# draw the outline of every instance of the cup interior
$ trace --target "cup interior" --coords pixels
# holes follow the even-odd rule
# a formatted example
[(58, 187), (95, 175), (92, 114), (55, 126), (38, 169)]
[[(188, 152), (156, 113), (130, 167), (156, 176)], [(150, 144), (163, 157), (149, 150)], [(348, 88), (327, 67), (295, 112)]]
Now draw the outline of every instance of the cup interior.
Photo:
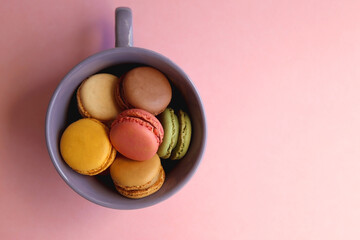
[[(60, 83), (54, 93), (49, 105), (46, 120), (46, 138), (48, 150), (53, 163), (57, 171), (68, 185), (76, 192), (88, 200), (105, 207), (117, 209), (135, 209), (147, 207), (160, 202), (170, 197), (184, 186), (195, 172), (201, 160), (204, 150), (206, 142), (206, 124), (204, 110), (198, 93), (192, 82), (188, 77), (179, 67), (166, 57), (155, 52), (145, 49), (133, 47), (122, 47), (104, 51), (94, 55), (86, 59), (71, 70)], [(81, 117), (77, 110), (76, 99), (75, 94), (78, 87), (84, 79), (94, 74), (102, 72), (110, 73), (119, 76), (134, 67), (143, 65), (152, 66), (165, 74), (168, 78), (173, 88), (173, 98), (170, 104), (175, 110), (179, 108), (184, 109), (188, 112), (192, 121), (193, 132), (190, 147), (184, 158), (178, 161), (162, 161), (166, 174), (166, 179), (161, 189), (157, 192), (147, 197), (140, 199), (128, 199), (120, 195), (115, 189), (108, 175), (90, 176), (81, 175), (73, 171), (63, 160), (60, 153), (59, 146), (60, 139), (63, 132), (68, 125)]]

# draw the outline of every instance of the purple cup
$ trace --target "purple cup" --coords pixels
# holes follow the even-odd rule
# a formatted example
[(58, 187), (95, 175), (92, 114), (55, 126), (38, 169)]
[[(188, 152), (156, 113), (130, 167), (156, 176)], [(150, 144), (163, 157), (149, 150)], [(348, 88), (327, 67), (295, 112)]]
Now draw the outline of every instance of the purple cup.
[[(116, 209), (138, 209), (154, 205), (172, 196), (188, 182), (196, 171), (202, 159), (206, 143), (206, 122), (204, 110), (200, 97), (194, 85), (187, 75), (174, 63), (169, 59), (160, 54), (153, 51), (132, 46), (132, 13), (130, 8), (117, 8), (115, 13), (116, 21), (116, 47), (111, 49), (100, 52), (87, 58), (72, 69), (62, 80), (56, 89), (49, 104), (46, 119), (46, 139), (48, 151), (55, 168), (63, 179), (73, 190), (86, 199), (101, 206)], [(108, 72), (118, 76), (134, 67), (143, 65), (151, 66), (158, 69), (168, 77), (174, 89), (173, 103), (185, 109), (191, 117), (193, 130), (190, 148), (184, 158), (178, 161), (162, 161), (166, 172), (166, 178), (161, 190), (147, 197), (140, 199), (129, 199), (122, 196), (116, 191), (109, 176), (84, 176), (73, 171), (62, 159), (59, 148), (59, 144), (62, 133), (70, 123), (80, 118), (77, 110), (75, 94), (78, 87), (83, 80), (92, 75), (101, 72)]]

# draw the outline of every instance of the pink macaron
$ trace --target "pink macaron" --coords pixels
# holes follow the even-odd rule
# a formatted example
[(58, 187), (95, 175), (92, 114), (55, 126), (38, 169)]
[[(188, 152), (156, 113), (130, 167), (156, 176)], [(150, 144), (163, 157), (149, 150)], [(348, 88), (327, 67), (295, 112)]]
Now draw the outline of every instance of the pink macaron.
[(113, 121), (110, 132), (110, 140), (115, 149), (121, 154), (130, 159), (140, 161), (144, 161), (152, 158), (156, 153), (160, 144), (162, 143), (164, 132), (162, 125), (154, 115), (142, 109), (129, 109), (120, 113), (114, 121)]

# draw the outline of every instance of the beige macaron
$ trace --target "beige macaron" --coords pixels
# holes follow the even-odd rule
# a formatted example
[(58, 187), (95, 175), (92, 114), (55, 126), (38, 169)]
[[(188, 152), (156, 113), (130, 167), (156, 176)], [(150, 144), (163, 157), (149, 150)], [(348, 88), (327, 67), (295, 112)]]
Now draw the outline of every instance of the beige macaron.
[(115, 159), (113, 163), (110, 167), (110, 174), (113, 181), (118, 192), (122, 195), (129, 198), (136, 199), (142, 198), (150, 195), (154, 193), (160, 189), (164, 182), (165, 178), (165, 173), (162, 167), (161, 162), (159, 157), (156, 153), (155, 156), (148, 160), (144, 161), (136, 161), (132, 160), (120, 155)]
[(116, 100), (115, 93), (115, 88), (117, 87), (118, 79), (116, 76), (110, 74), (104, 73), (96, 74), (84, 80), (78, 89), (77, 94), (77, 98), (78, 108), (80, 113), (83, 117), (94, 118), (100, 121), (105, 122), (111, 121), (115, 119), (118, 114), (121, 110)]

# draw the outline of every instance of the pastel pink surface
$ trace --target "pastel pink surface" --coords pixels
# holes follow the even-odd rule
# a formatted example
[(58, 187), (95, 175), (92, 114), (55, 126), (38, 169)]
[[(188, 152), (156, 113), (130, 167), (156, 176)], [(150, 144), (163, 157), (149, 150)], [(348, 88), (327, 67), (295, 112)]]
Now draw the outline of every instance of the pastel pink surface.
[[(27, 1), (2, 1), (0, 12), (0, 24), (3, 35), (0, 39), (0, 92), (0, 157), (1, 161), (0, 174), (0, 231), (2, 239), (101, 239), (108, 238), (137, 239), (226, 239), (278, 240), (301, 239), (311, 240), (360, 239), (360, 194), (359, 190), (360, 180), (360, 67), (360, 18), (358, 1), (303, 1), (297, 0), (251, 1), (159, 0), (149, 1), (79, 0), (47, 1), (43, 0)], [(206, 110), (209, 132), (206, 152), (203, 161), (193, 179), (175, 196), (153, 207), (134, 211), (120, 211), (103, 208), (87, 201), (71, 190), (56, 172), (47, 153), (44, 137), (44, 122), (47, 105), (54, 89), (61, 79), (75, 64), (94, 53), (114, 46), (114, 9), (120, 5), (132, 7), (134, 16), (134, 44), (160, 52), (176, 62), (191, 78), (201, 94)]]

